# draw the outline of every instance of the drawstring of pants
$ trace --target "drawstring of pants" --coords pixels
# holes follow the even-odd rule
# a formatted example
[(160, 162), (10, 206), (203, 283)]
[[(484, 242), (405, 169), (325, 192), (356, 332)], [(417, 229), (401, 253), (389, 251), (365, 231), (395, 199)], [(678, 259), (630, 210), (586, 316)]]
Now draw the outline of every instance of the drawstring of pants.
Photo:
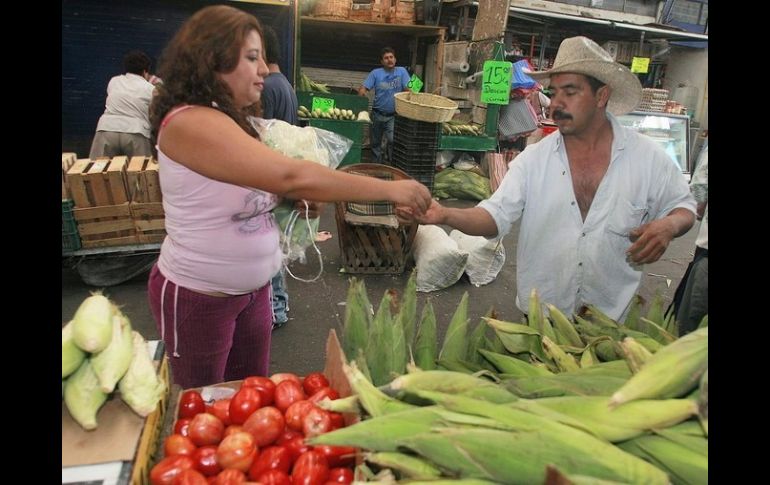
[[(172, 356), (178, 358), (180, 355), (177, 350), (178, 350), (177, 316), (178, 289), (178, 285), (174, 285), (175, 289), (174, 294), (174, 305), (173, 309), (174, 315), (174, 346)], [(168, 279), (164, 277), (164, 281), (161, 293), (161, 307), (160, 311), (161, 315), (161, 339), (165, 341), (165, 313), (164, 311), (165, 295), (166, 288), (169, 281)]]

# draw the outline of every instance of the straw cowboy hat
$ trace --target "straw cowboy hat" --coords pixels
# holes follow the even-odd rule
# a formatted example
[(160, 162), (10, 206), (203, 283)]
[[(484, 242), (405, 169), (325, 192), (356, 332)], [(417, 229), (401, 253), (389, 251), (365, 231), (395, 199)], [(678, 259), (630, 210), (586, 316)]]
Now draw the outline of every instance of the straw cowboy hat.
[(611, 93), (607, 110), (616, 115), (624, 114), (634, 110), (641, 100), (642, 87), (636, 75), (632, 73), (628, 68), (614, 61), (610, 55), (596, 43), (587, 37), (577, 36), (563, 40), (558, 50), (553, 66), (550, 70), (528, 73), (531, 77), (547, 86), (551, 76), (562, 73), (573, 73), (591, 76), (611, 87)]

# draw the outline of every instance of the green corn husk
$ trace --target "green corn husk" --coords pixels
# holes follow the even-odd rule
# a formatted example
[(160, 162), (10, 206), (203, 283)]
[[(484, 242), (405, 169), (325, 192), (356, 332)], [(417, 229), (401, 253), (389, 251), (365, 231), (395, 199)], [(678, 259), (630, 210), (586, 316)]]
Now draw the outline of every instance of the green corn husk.
[(388, 381), (392, 376), (404, 374), (407, 362), (407, 357), (409, 350), (409, 344), (411, 344), (411, 340), (407, 341), (404, 329), (401, 321), (402, 315), (400, 311), (391, 321), (391, 355), (390, 366), (388, 370)]
[(473, 374), (480, 371), (484, 371), (484, 368), (474, 363), (464, 360), (452, 360), (438, 359), (437, 364), (438, 370), (444, 370), (469, 374)]
[(618, 447), (649, 462), (668, 473), (673, 484), (689, 484), (696, 485), (708, 483), (708, 458), (666, 438), (654, 435), (640, 437), (618, 444)]
[(62, 380), (77, 370), (86, 357), (85, 352), (78, 347), (75, 343), (72, 336), (72, 323), (71, 321), (62, 328)]
[(576, 330), (574, 326), (562, 312), (552, 304), (546, 304), (550, 317), (553, 322), (558, 344), (568, 344), (580, 347), (585, 345)]
[(611, 376), (569, 373), (564, 373), (551, 376), (534, 376), (518, 378), (509, 378), (502, 381), (500, 385), (520, 398), (534, 399), (538, 398), (577, 395), (578, 396), (610, 396), (625, 384), (626, 379)]
[(702, 429), (700, 434), (694, 435), (683, 432), (673, 426), (665, 429), (657, 429), (653, 430), (653, 434), (663, 437), (680, 445), (696, 453), (705, 457), (708, 457), (708, 438), (702, 434)]
[(560, 397), (539, 399), (534, 401), (539, 405), (567, 416), (581, 423), (585, 429), (589, 429), (594, 435), (612, 442), (617, 442), (633, 438), (641, 435), (646, 431), (657, 428), (665, 428), (681, 422), (694, 415), (697, 411), (697, 407), (693, 401), (686, 399), (654, 400), (641, 400), (627, 403), (610, 410), (608, 405), (609, 399), (604, 396), (566, 396)]
[[(477, 364), (490, 371), (495, 370), (495, 368), (478, 352), (485, 348), (485, 342), (487, 326), (482, 318), (477, 324), (469, 336), (468, 341), (466, 359), (470, 362)], [(491, 307), (486, 313), (485, 317), (490, 317), (494, 312)]]
[(468, 315), (468, 293), (465, 292), (453, 315), (446, 332), (442, 347), (437, 358), (447, 360), (459, 360), (464, 359), (467, 354), (467, 332), (469, 320)]
[(506, 322), (490, 318), (485, 318), (486, 323), (495, 330), (496, 335), (503, 344), (505, 350), (513, 354), (519, 354), (527, 352), (535, 356), (542, 362), (547, 363), (552, 365), (555, 371), (555, 366), (542, 348), (541, 334), (534, 329), (522, 324)]
[(71, 416), (80, 426), (87, 430), (94, 430), (97, 426), (97, 414), (109, 395), (101, 390), (98, 378), (94, 372), (89, 359), (85, 359), (81, 365), (68, 379), (64, 389), (64, 401)]
[(416, 299), (416, 270), (412, 270), (403, 293), (402, 301), (399, 313), (396, 320), (401, 324), (406, 344), (407, 349), (411, 348), (415, 340), (416, 326)]
[(708, 315), (704, 315), (704, 316), (699, 324), (698, 328), (704, 328), (708, 327)]
[(383, 295), (369, 331), (369, 338), (366, 350), (367, 362), (372, 381), (375, 386), (383, 385), (391, 380), (390, 371), (392, 367), (392, 360), (393, 354), (391, 350), (392, 343), (392, 329), (393, 325), (390, 307), (392, 299), (390, 294), (387, 290)]
[(508, 375), (513, 375), (521, 377), (543, 375), (553, 375), (550, 371), (545, 368), (535, 366), (527, 362), (508, 355), (489, 351), (483, 349), (479, 349), (480, 354), (497, 368), (500, 373), (504, 373)]
[(345, 318), (343, 326), (343, 337), (342, 344), (344, 352), (348, 360), (354, 360), (358, 354), (358, 349), (366, 349), (368, 340), (368, 333), (371, 325), (372, 315), (371, 305), (368, 298), (364, 281), (351, 278), (350, 284), (348, 290), (346, 303)]
[(620, 378), (627, 380), (632, 375), (626, 363), (622, 360), (613, 360), (615, 361), (602, 362), (570, 372), (561, 373), (561, 375), (600, 375)]
[(457, 372), (436, 370), (417, 372), (401, 376), (392, 381), (389, 386), (391, 390), (412, 393), (423, 390), (453, 393), (460, 395), (471, 396), (475, 398), (498, 403), (515, 401), (518, 397), (497, 384), (474, 376)]
[(156, 409), (166, 390), (166, 384), (159, 377), (151, 359), (145, 340), (138, 332), (132, 331), (132, 359), (128, 369), (118, 384), (122, 399), (134, 412), (143, 417), (147, 416)]
[(623, 327), (627, 328), (639, 330), (637, 326), (639, 318), (641, 314), (641, 309), (645, 301), (641, 296), (642, 295), (635, 294), (632, 298), (627, 314), (626, 318), (623, 323)]
[(583, 352), (580, 359), (579, 363), (581, 368), (586, 368), (590, 367), (599, 363), (598, 357), (596, 356), (592, 347), (588, 346)]
[(422, 314), (416, 338), (414, 357), (415, 363), (418, 367), (424, 370), (436, 370), (437, 350), (436, 318), (431, 302), (427, 301), (423, 308)]
[(107, 347), (111, 340), (113, 328), (112, 318), (115, 311), (113, 304), (102, 294), (97, 292), (86, 298), (78, 308), (72, 320), (72, 336), (75, 343), (79, 348), (87, 352), (96, 353)]
[(645, 318), (660, 327), (664, 326), (664, 303), (663, 298), (660, 292), (656, 291), (646, 315), (645, 314)]
[(639, 317), (639, 324), (642, 328), (644, 333), (662, 345), (667, 345), (675, 341), (677, 338), (675, 334), (671, 334), (655, 322), (644, 317)]
[(349, 365), (343, 364), (343, 371), (350, 385), (352, 390), (358, 398), (360, 404), (370, 415), (375, 417), (412, 408), (413, 406), (388, 396), (374, 386), (358, 368), (354, 362)]
[(359, 348), (357, 352), (356, 358), (354, 361), (361, 372), (366, 378), (370, 382), (372, 382), (371, 374), (370, 374), (368, 366), (366, 357), (363, 349)]
[(637, 373), (652, 356), (653, 354), (631, 337), (626, 337), (620, 344), (624, 354), (624, 359), (632, 373)]
[(701, 378), (699, 389), (700, 390), (698, 402), (698, 417), (704, 433), (708, 437), (708, 367)]
[(126, 372), (132, 360), (133, 346), (132, 330), (129, 319), (118, 310), (113, 317), (113, 328), (111, 341), (105, 349), (91, 356), (91, 364), (99, 380), (102, 391), (109, 393), (113, 391), (116, 385)]
[[(350, 396), (333, 400), (327, 397), (315, 403), (320, 408), (329, 411), (344, 413), (360, 414), (363, 410), (359, 401), (359, 397), (355, 394)], [(366, 379), (365, 376), (362, 378)]]
[(584, 313), (584, 317), (596, 324), (603, 327), (608, 327), (617, 329), (619, 327), (618, 323), (600, 310), (594, 305), (587, 305)]
[(616, 405), (636, 399), (648, 398), (652, 399), (675, 398), (685, 395), (698, 385), (700, 378), (707, 368), (708, 364), (708, 329), (704, 328), (693, 332), (664, 347), (651, 357), (638, 373), (632, 376), (626, 384), (612, 395), (611, 404)]
[(552, 340), (548, 337), (544, 335), (542, 338), (542, 344), (546, 353), (561, 371), (566, 372), (578, 370), (580, 367), (573, 357), (565, 352)]
[(673, 426), (668, 427), (666, 431), (670, 432), (677, 433), (688, 436), (692, 436), (696, 437), (707, 438), (701, 426), (697, 421), (693, 420), (688, 420)]
[(409, 478), (430, 480), (441, 476), (441, 471), (429, 462), (421, 458), (397, 452), (375, 452), (373, 453), (365, 453), (363, 458), (367, 461), (399, 472), (402, 477)]

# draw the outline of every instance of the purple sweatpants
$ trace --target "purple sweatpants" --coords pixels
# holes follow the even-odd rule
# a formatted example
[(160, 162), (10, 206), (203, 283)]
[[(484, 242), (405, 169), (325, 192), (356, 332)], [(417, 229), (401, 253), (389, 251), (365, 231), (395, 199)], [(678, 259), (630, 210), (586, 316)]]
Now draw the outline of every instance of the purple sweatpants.
[(272, 321), (272, 309), (270, 297), (270, 283), (248, 294), (228, 297), (217, 297), (198, 293), (176, 285), (165, 277), (155, 264), (151, 270), (148, 283), (148, 299), (158, 330), (164, 341), (172, 372), (174, 382), (184, 389), (240, 379), (253, 375), (268, 376)]

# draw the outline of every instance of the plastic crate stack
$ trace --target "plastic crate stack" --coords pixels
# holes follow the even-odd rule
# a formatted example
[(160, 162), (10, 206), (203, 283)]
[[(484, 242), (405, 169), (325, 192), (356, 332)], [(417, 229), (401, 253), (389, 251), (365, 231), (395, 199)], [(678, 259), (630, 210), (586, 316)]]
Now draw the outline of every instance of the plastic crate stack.
[(413, 178), (432, 190), (434, 182), (436, 153), (438, 149), (441, 130), (441, 124), (413, 120), (397, 115), (395, 119), (394, 130), (393, 158), (392, 165), (408, 174)]

